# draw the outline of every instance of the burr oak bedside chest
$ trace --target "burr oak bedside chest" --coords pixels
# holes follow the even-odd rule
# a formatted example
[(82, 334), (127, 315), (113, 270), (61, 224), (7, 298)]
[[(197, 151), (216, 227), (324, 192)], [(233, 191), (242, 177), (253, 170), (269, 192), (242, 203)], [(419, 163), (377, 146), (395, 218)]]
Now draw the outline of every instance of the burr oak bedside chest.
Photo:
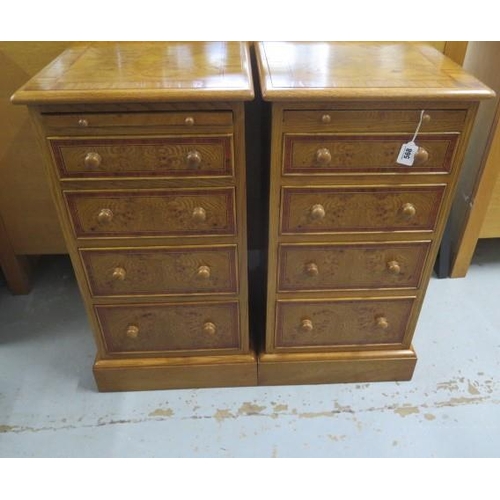
[(28, 105), (43, 149), (52, 191), (75, 272), (95, 336), (98, 351), (93, 372), (101, 391), (252, 385), (257, 383), (256, 357), (249, 342), (248, 323), (244, 118), (244, 101), (254, 98), (248, 47), (238, 42), (195, 42), (121, 43), (86, 43), (67, 50), (13, 95), (13, 103)]
[(259, 384), (287, 384), (395, 380), (410, 380), (417, 360), (411, 342), (454, 193), (463, 156), (480, 99), (491, 97), (494, 93), (436, 50), (423, 44), (395, 43), (264, 43), (257, 44), (257, 55), (263, 99), (271, 102), (271, 132), (267, 318), (265, 344), (259, 358)]

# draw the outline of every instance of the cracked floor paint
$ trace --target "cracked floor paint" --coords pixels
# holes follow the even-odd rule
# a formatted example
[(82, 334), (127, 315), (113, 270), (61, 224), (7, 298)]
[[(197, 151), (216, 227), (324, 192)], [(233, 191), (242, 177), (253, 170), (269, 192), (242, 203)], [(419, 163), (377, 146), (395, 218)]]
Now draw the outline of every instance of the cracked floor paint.
[(170, 417), (174, 415), (174, 413), (172, 409), (168, 408), (157, 408), (157, 409), (150, 413), (149, 414), (150, 417)]

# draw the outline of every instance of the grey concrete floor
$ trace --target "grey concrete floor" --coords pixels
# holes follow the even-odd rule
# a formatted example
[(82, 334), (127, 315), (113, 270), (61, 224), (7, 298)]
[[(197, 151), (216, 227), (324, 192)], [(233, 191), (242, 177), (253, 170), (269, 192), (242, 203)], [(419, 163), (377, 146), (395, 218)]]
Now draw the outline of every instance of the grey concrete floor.
[(13, 297), (0, 282), (0, 457), (416, 457), (500, 457), (500, 240), (482, 240), (479, 245), (466, 279), (431, 280), (414, 341), (419, 359), (413, 381), (401, 383), (379, 383), (113, 393), (98, 393), (91, 372), (95, 349), (71, 267), (67, 257), (43, 258), (33, 290), (29, 296)]

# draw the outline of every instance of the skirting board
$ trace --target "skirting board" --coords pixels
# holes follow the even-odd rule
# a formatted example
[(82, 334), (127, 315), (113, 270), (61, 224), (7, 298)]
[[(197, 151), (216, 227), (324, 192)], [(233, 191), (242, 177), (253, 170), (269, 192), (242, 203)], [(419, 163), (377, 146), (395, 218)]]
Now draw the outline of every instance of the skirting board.
[(136, 360), (128, 359), (124, 360), (116, 359), (96, 359), (93, 370), (98, 389), (102, 392), (123, 391), (177, 389), (219, 387), (257, 386), (257, 361), (255, 353), (243, 355), (212, 357), (172, 358), (141, 358)]
[(122, 391), (178, 389), (221, 387), (322, 384), (391, 381), (406, 381), (412, 378), (417, 359), (415, 351), (411, 348), (407, 350), (317, 354), (262, 354), (257, 358), (254, 353), (227, 357), (158, 358), (118, 359), (96, 359), (94, 366), (94, 375), (99, 391), (103, 392)]
[(366, 382), (393, 381), (406, 381), (412, 378), (417, 359), (414, 349), (391, 351), (376, 351), (359, 353), (340, 353), (336, 355), (330, 353), (322, 356), (307, 354), (260, 354), (258, 364), (258, 375), (259, 385), (290, 385), (315, 384)]

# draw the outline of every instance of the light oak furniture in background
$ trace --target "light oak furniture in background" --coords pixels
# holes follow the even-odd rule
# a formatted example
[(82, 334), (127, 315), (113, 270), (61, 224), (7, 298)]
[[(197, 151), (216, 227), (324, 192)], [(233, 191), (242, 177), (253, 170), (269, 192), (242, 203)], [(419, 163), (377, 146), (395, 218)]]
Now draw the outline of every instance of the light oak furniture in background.
[[(265, 340), (259, 359), (259, 382), (263, 384), (290, 384), (395, 380), (411, 379), (417, 358), (411, 342), (455, 190), (460, 168), (480, 99), (492, 97), (493, 92), (433, 48), (423, 44), (389, 43), (341, 43), (325, 42), (297, 43), (265, 42), (257, 46), (262, 94), (272, 107), (271, 136), (267, 320)], [(413, 166), (408, 167), (395, 163), (402, 144), (410, 142), (422, 118), (416, 142), (419, 147)]]
[(2, 131), (0, 135), (0, 264), (10, 289), (15, 293), (26, 293), (30, 290), (29, 267), (27, 256), (66, 253), (66, 248), (42, 163), (42, 156), (36, 141), (35, 134), (26, 108), (11, 105), (10, 98), (14, 91), (50, 62), (68, 46), (69, 42), (0, 42), (0, 123)]
[(28, 105), (45, 159), (52, 192), (68, 248), (94, 333), (98, 351), (93, 372), (101, 391), (252, 385), (257, 383), (256, 359), (250, 345), (248, 327), (247, 261), (245, 179), (244, 101), (254, 98), (248, 47), (237, 42), (149, 43), (86, 43), (70, 48), (15, 93), (13, 103)]
[(459, 64), (462, 64), (466, 53), (469, 42), (465, 41), (447, 41), (443, 42), (428, 42), (432, 45), (439, 50), (450, 59)]
[(451, 253), (451, 277), (465, 277), (479, 238), (500, 238), (500, 108), (499, 104), (500, 82), (500, 42), (469, 42), (463, 65), (464, 69), (479, 78), (497, 92), (497, 98), (481, 103), (476, 122), (465, 158), (463, 172), (451, 211), (449, 229), (443, 240), (443, 246), (447, 244)]

